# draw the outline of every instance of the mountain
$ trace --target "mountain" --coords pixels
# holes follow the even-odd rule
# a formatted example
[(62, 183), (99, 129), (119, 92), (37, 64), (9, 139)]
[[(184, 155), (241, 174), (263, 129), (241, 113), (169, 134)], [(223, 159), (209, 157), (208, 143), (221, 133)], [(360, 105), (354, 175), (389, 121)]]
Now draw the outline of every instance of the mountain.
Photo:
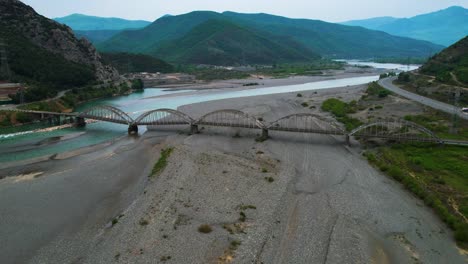
[(146, 55), (141, 54), (119, 53), (102, 53), (102, 56), (105, 62), (111, 65), (117, 69), (121, 73), (147, 72), (157, 72), (168, 73), (174, 71), (174, 67), (166, 62), (156, 58)]
[(95, 45), (99, 43), (103, 42), (111, 38), (121, 32), (123, 31), (121, 30), (74, 30), (74, 32), (77, 38), (85, 38), (89, 41)]
[(32, 8), (17, 0), (0, 0), (0, 35), (4, 43), (9, 65), (12, 72), (11, 78), (15, 80), (44, 85), (57, 89), (79, 86), (92, 82), (118, 78), (118, 73), (114, 68), (105, 65), (94, 47), (85, 39), (78, 40), (70, 28), (37, 14)]
[(361, 20), (357, 20), (349, 21), (341, 23), (342, 24), (350, 26), (359, 26), (370, 29), (377, 30), (381, 26), (391, 23), (399, 19), (400, 18), (391, 17), (388, 16), (384, 17), (379, 17)]
[[(263, 61), (257, 57), (253, 60), (249, 60), (248, 56), (255, 55), (252, 53), (244, 53), (252, 47), (252, 43), (258, 43), (259, 39), (270, 48), (261, 57), (272, 52), (273, 46), (263, 41), (268, 40), (276, 45), (274, 49), (282, 48), (280, 58), (274, 58), (270, 60), (291, 61), (302, 61), (306, 58), (310, 58), (312, 54), (317, 54), (331, 58), (361, 58), (384, 57), (427, 57), (444, 47), (427, 42), (394, 36), (382, 32), (330, 23), (317, 20), (293, 19), (265, 14), (242, 14), (230, 12), (219, 13), (206, 11), (197, 11), (182, 15), (163, 17), (142, 29), (121, 32), (110, 39), (101, 43), (97, 44), (98, 49), (107, 52), (121, 52), (142, 53), (156, 56), (173, 62), (201, 61), (195, 57), (200, 58), (204, 57), (214, 59), (213, 55), (220, 47), (233, 51), (226, 58), (232, 55), (237, 57), (236, 62), (246, 61)], [(211, 40), (203, 31), (215, 29), (218, 31), (209, 31), (215, 34)], [(225, 27), (232, 33), (222, 36), (221, 27)], [(234, 43), (236, 39), (249, 39), (249, 42), (240, 41)], [(227, 39), (227, 45), (222, 44), (223, 39)], [(174, 50), (169, 49), (169, 45), (174, 45)], [(236, 44), (242, 46), (233, 49)], [(204, 48), (202, 43), (208, 44)], [(204, 23), (210, 20), (209, 25)], [(201, 29), (197, 26), (203, 25)]]
[(142, 28), (152, 23), (151, 22), (142, 20), (127, 20), (119, 18), (107, 18), (101, 17), (91, 16), (80, 14), (73, 14), (68, 16), (59, 18), (55, 18), (54, 20), (60, 23), (65, 24), (70, 27), (74, 30), (84, 31), (95, 30), (114, 30), (133, 29), (137, 29)]
[(445, 49), (430, 59), (420, 68), (420, 72), (425, 74), (434, 76), (440, 81), (457, 84), (468, 87), (468, 36), (449, 47)]
[(454, 6), (446, 9), (431, 13), (420, 15), (414, 17), (397, 19), (379, 18), (375, 18), (364, 20), (360, 20), (344, 22), (345, 25), (360, 26), (370, 29), (383, 31), (394, 35), (414, 38), (417, 39), (429, 41), (440, 45), (449, 46), (456, 42), (468, 34), (468, 9), (458, 6)]
[(279, 62), (309, 61), (320, 57), (299, 44), (286, 39), (281, 40), (276, 40), (274, 36), (262, 35), (225, 20), (220, 20), (212, 19), (198, 25), (181, 38), (163, 44), (153, 52), (155, 55), (164, 56), (170, 60), (184, 63), (195, 64), (234, 65), (259, 64), (271, 64)]

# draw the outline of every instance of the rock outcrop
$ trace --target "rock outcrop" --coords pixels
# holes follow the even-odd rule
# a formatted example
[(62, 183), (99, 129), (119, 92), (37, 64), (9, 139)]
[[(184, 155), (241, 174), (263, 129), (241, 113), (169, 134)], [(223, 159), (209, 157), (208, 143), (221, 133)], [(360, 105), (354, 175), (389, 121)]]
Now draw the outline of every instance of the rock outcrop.
[(80, 39), (76, 38), (71, 28), (40, 15), (32, 8), (17, 0), (0, 0), (0, 26), (16, 34), (20, 34), (34, 44), (52, 53), (62, 56), (67, 60), (77, 63), (93, 67), (95, 71), (96, 79), (100, 81), (114, 80), (120, 78), (116, 69), (103, 63), (101, 57), (92, 44), (84, 38)]

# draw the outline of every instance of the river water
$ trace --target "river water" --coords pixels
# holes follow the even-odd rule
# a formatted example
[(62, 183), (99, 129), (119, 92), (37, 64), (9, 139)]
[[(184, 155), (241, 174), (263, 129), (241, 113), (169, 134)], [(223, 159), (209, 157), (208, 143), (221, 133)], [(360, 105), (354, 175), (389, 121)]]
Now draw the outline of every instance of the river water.
[[(99, 105), (112, 105), (128, 113), (134, 118), (149, 110), (164, 108), (176, 109), (183, 105), (215, 100), (272, 94), (320, 89), (349, 86), (362, 84), (377, 80), (379, 76), (366, 76), (314, 82), (305, 84), (243, 90), (234, 90), (230, 91), (222, 90), (201, 91), (187, 95), (186, 91), (165, 91), (161, 89), (145, 89), (144, 92), (93, 101), (82, 105), (75, 110), (78, 112)], [(68, 128), (49, 131), (38, 130), (39, 128), (24, 131), (24, 128), (12, 133), (0, 135), (0, 162), (8, 162), (29, 159), (41, 156), (55, 154), (101, 143), (126, 135), (128, 126), (104, 122), (90, 123), (84, 128)], [(406, 69), (406, 65), (353, 62), (349, 64), (369, 65), (376, 68), (395, 69)], [(140, 132), (144, 132), (144, 128), (140, 128)]]

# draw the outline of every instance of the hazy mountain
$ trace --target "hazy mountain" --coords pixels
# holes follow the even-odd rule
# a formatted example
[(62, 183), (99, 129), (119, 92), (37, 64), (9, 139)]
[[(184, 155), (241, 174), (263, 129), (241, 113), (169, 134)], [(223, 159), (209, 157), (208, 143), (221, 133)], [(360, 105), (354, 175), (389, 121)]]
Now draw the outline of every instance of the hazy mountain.
[(73, 14), (68, 16), (59, 18), (55, 18), (54, 20), (60, 23), (65, 24), (75, 30), (87, 31), (92, 30), (114, 30), (133, 29), (137, 29), (142, 28), (152, 23), (148, 21), (138, 20), (127, 20), (119, 18), (107, 18), (101, 17), (91, 16), (80, 14)]
[(139, 54), (119, 53), (102, 53), (102, 56), (105, 62), (111, 65), (117, 69), (121, 73), (146, 72), (161, 72), (166, 73), (174, 71), (174, 67), (166, 62), (148, 55)]
[(100, 56), (92, 45), (86, 39), (78, 40), (74, 35), (72, 30), (68, 27), (46, 18), (38, 14), (30, 7), (17, 0), (0, 0), (0, 35), (6, 46), (6, 51), (13, 78), (17, 80), (43, 84), (60, 89), (82, 85), (95, 80), (101, 81), (118, 77), (117, 71), (111, 67), (105, 66), (102, 62)]
[(445, 49), (430, 59), (420, 68), (420, 71), (425, 74), (436, 76), (439, 81), (447, 82), (455, 84), (464, 84), (464, 86), (468, 86), (468, 37), (466, 37), (449, 47)]
[(74, 30), (74, 32), (77, 38), (81, 38), (83, 37), (85, 38), (95, 45), (99, 43), (103, 42), (111, 38), (121, 32), (123, 31), (121, 30)]
[(352, 26), (361, 26), (370, 29), (378, 30), (379, 27), (393, 22), (399, 19), (400, 18), (391, 17), (388, 16), (384, 17), (379, 17), (361, 20), (357, 20), (349, 21), (341, 23), (342, 24)]
[(309, 61), (320, 57), (298, 43), (285, 39), (280, 40), (266, 34), (258, 34), (250, 30), (225, 20), (210, 19), (200, 24), (191, 30), (181, 38), (171, 41), (165, 43), (155, 50), (154, 54), (158, 56), (163, 56), (171, 61), (195, 64), (232, 65), (239, 64), (270, 64), (280, 62), (286, 62)]
[(395, 35), (409, 37), (417, 39), (425, 40), (445, 46), (449, 46), (467, 35), (468, 35), (468, 9), (458, 6), (454, 6), (449, 8), (435, 12), (421, 15), (410, 18), (393, 19), (385, 18), (376, 18), (344, 22), (345, 25), (360, 26), (371, 29), (380, 30)]

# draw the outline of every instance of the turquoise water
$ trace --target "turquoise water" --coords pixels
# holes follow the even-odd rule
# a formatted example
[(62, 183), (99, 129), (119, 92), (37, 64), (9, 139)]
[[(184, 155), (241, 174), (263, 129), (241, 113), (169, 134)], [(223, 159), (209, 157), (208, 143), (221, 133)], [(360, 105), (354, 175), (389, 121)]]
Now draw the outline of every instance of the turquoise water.
[[(162, 89), (145, 89), (144, 92), (123, 96), (98, 100), (83, 104), (75, 110), (79, 112), (94, 106), (101, 105), (112, 105), (126, 112), (131, 116), (135, 118), (146, 111), (161, 108), (166, 108), (177, 109), (177, 107), (188, 104), (223, 99), (302, 91), (355, 85), (362, 84), (377, 80), (379, 76), (372, 76), (368, 77), (358, 77), (335, 80), (329, 80), (298, 85), (272, 87), (268, 88), (262, 88), (239, 91), (202, 91), (189, 95), (179, 94), (187, 91), (165, 91)], [(69, 128), (46, 132), (31, 131), (4, 135), (0, 135), (0, 162), (5, 162), (28, 159), (45, 155), (50, 155), (100, 143), (125, 135), (126, 135), (128, 126), (103, 122), (98, 122), (89, 124), (84, 128)], [(70, 136), (71, 135), (79, 135), (63, 141), (57, 138)], [(173, 94), (169, 97), (157, 97), (164, 95)], [(140, 132), (144, 132), (145, 128), (140, 127)]]

